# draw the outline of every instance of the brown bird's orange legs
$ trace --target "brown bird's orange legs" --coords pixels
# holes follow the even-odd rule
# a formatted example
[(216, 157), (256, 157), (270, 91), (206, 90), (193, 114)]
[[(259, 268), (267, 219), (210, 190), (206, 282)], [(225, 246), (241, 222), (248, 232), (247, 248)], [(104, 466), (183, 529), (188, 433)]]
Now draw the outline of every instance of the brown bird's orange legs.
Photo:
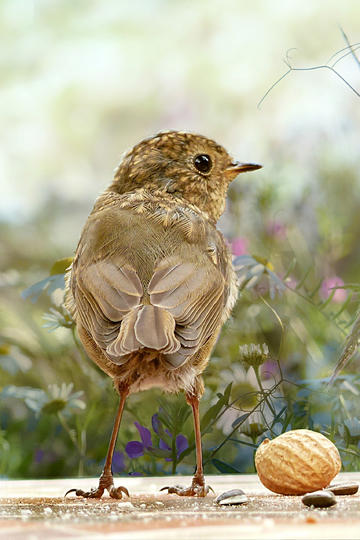
[(76, 496), (81, 496), (87, 498), (101, 498), (106, 488), (111, 498), (121, 499), (124, 493), (129, 497), (129, 492), (125, 487), (120, 486), (116, 489), (113, 483), (112, 464), (113, 456), (121, 420), (126, 399), (129, 393), (128, 387), (122, 387), (121, 392), (119, 405), (112, 432), (105, 463), (104, 468), (100, 477), (98, 487), (86, 492), (80, 489), (70, 489), (65, 495), (75, 491)]
[(167, 486), (161, 489), (164, 490), (168, 489), (168, 493), (174, 493), (181, 496), (188, 496), (205, 497), (211, 488), (206, 486), (203, 472), (202, 451), (202, 446), (200, 425), (199, 406), (200, 399), (197, 394), (189, 393), (186, 396), (187, 401), (192, 408), (193, 414), (196, 449), (196, 470), (190, 487), (186, 488), (179, 486)]

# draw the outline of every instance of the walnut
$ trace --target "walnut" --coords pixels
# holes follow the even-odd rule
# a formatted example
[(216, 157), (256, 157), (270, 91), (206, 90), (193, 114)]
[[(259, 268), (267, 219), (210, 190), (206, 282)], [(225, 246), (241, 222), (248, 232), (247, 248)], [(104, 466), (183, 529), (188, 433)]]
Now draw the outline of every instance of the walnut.
[(338, 473), (341, 467), (341, 460), (338, 450), (332, 442), (320, 433), (306, 429), (299, 429), (286, 432), (272, 440), (265, 439), (257, 449), (255, 457), (255, 464), (259, 478), (265, 487), (276, 493), (287, 495), (299, 495), (325, 488)]

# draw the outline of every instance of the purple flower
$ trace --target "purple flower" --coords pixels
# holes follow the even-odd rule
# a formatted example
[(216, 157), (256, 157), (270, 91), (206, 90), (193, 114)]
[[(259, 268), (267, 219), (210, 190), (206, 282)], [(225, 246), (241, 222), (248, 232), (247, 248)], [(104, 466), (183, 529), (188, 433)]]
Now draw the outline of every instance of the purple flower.
[(34, 459), (35, 463), (39, 463), (38, 464), (42, 462), (44, 458), (44, 450), (43, 450), (39, 448), (37, 450), (36, 448), (34, 455)]
[(44, 450), (40, 448), (37, 448), (34, 453), (34, 461), (36, 464), (45, 463), (52, 463), (56, 461), (57, 457), (55, 453), (49, 450)]
[[(127, 454), (130, 458), (137, 458), (143, 456), (147, 449), (153, 449), (152, 439), (150, 430), (141, 425), (137, 422), (134, 423), (139, 432), (141, 441), (131, 441), (127, 444), (125, 449)], [(163, 429), (157, 413), (152, 416), (152, 427), (154, 432), (159, 438), (159, 448), (163, 450), (171, 451), (171, 446), (161, 438), (165, 433), (171, 440), (172, 435), (168, 429)], [(178, 434), (175, 440), (177, 459), (188, 447), (188, 441), (185, 435)], [(172, 457), (167, 457), (165, 461), (172, 461)]]
[[(175, 443), (177, 460), (181, 454), (188, 448), (188, 441), (185, 435), (179, 434), (176, 438)], [(166, 450), (171, 450), (171, 448), (166, 442), (161, 439), (160, 438), (159, 444), (159, 448)], [(172, 461), (172, 458), (165, 458), (167, 462), (168, 461)]]
[(152, 420), (152, 427), (154, 431), (157, 435), (159, 435), (160, 423), (159, 417), (158, 414), (154, 414), (152, 417), (151, 422)]
[(231, 248), (233, 255), (238, 256), (242, 255), (247, 253), (248, 249), (248, 241), (246, 238), (242, 237), (236, 237), (238, 238), (234, 238), (231, 242)]
[(115, 451), (113, 457), (112, 464), (112, 468), (114, 473), (119, 473), (124, 471), (125, 469), (125, 457), (123, 453), (118, 451)]
[(186, 436), (179, 434), (178, 436), (177, 434), (176, 440), (177, 458), (189, 447), (188, 441)]
[(320, 291), (320, 295), (324, 301), (334, 292), (332, 299), (333, 302), (337, 303), (341, 303), (345, 301), (347, 297), (347, 293), (345, 289), (340, 288), (344, 286), (344, 281), (340, 277), (336, 276), (332, 276), (324, 280), (321, 287)]
[(135, 425), (139, 432), (141, 438), (141, 442), (139, 441), (130, 441), (126, 446), (125, 450), (127, 454), (130, 458), (137, 458), (143, 456), (146, 449), (152, 448), (152, 440), (150, 430), (136, 422), (135, 421)]
[[(160, 428), (161, 424), (159, 419), (159, 415), (158, 414), (154, 414), (152, 417), (152, 426), (155, 433), (160, 437), (161, 437)], [(165, 428), (164, 432), (170, 437), (172, 437), (172, 436), (169, 430)]]
[[(188, 448), (188, 441), (185, 435), (179, 434), (176, 438), (175, 445), (176, 443), (176, 453), (178, 459), (182, 452)], [(160, 422), (158, 414), (154, 414), (152, 418), (152, 426), (156, 434), (160, 436)], [(159, 443), (159, 448), (166, 450), (171, 450), (171, 448), (164, 440), (160, 438)], [(172, 435), (168, 429), (164, 429), (165, 433), (172, 439)], [(172, 458), (166, 458), (167, 461), (172, 461)]]

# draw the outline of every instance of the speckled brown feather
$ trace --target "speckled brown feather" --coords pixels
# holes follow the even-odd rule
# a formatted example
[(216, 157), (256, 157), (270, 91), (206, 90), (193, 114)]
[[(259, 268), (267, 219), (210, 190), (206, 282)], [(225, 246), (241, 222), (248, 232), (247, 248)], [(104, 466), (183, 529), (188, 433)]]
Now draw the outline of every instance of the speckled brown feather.
[[(205, 137), (185, 133), (168, 132), (142, 142), (126, 155), (116, 172), (114, 181), (105, 193), (98, 198), (84, 228), (68, 278), (67, 305), (76, 320), (80, 338), (90, 357), (113, 379), (117, 388), (127, 384), (132, 392), (158, 386), (167, 391), (190, 390), (202, 387), (199, 377), (206, 366), (211, 352), (223, 324), (228, 317), (237, 297), (236, 277), (231, 262), (231, 256), (220, 232), (216, 228), (216, 221), (223, 211), (227, 187), (231, 178), (224, 173), (231, 165), (231, 158), (223, 148)], [(194, 168), (194, 156), (205, 153), (211, 156), (213, 164), (210, 174), (202, 175)]]

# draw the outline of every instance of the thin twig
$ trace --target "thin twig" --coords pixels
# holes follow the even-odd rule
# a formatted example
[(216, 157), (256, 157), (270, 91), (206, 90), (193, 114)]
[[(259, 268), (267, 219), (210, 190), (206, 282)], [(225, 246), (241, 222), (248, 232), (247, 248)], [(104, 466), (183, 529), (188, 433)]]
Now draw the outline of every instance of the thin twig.
[(356, 51), (360, 49), (360, 45), (354, 45), (350, 51), (349, 50), (337, 59), (337, 60), (330, 66), (334, 68), (336, 64), (343, 60), (345, 58), (350, 55), (354, 55), (354, 51)]
[[(217, 447), (212, 450), (207, 458), (204, 462), (204, 467), (214, 456), (224, 445), (232, 436), (239, 428), (242, 424), (237, 424), (232, 430), (223, 440)], [(249, 412), (249, 415), (254, 413), (263, 403), (265, 403), (266, 399), (264, 396)], [(272, 392), (285, 381), (281, 380), (271, 389), (271, 393)]]
[[(348, 44), (347, 46), (339, 50), (333, 54), (332, 55), (328, 60), (326, 63), (326, 64), (330, 65), (330, 62), (338, 55), (344, 52), (344, 51), (348, 51), (349, 48)], [(352, 47), (355, 48), (357, 48), (360, 44), (360, 42), (356, 42), (358, 43), (354, 43)]]
[(360, 68), (360, 61), (356, 55), (355, 52), (355, 45), (351, 45), (346, 34), (345, 33), (342, 27), (340, 27), (340, 30), (347, 45), (355, 61), (359, 68)]
[[(289, 57), (289, 53), (291, 49), (287, 52), (286, 57), (284, 61), (288, 68), (288, 70), (278, 79), (271, 86), (264, 95), (258, 103), (257, 107), (259, 110), (262, 104), (265, 99), (276, 85), (278, 84), (293, 71), (312, 71), (328, 69), (339, 78), (356, 96), (360, 98), (360, 92), (355, 89), (333, 66), (335, 65), (349, 54), (353, 56), (360, 68), (360, 62), (355, 53), (358, 48), (359, 44), (351, 45), (349, 43), (347, 47), (341, 50), (336, 53), (329, 59), (328, 63), (317, 66), (308, 67), (296, 68), (291, 65)], [(332, 67), (329, 63), (338, 54), (348, 49), (348, 53), (344, 54), (341, 58), (337, 59)], [(348, 41), (347, 36), (343, 33), (344, 38), (348, 44)]]
[(281, 378), (283, 377), (280, 360), (282, 356), (283, 346), (284, 345), (285, 331), (283, 323), (279, 315), (275, 309), (270, 305), (262, 295), (260, 295), (260, 297), (264, 304), (271, 310), (279, 324), (281, 330), (281, 334), (279, 347), (278, 356), (278, 365), (280, 373)]

